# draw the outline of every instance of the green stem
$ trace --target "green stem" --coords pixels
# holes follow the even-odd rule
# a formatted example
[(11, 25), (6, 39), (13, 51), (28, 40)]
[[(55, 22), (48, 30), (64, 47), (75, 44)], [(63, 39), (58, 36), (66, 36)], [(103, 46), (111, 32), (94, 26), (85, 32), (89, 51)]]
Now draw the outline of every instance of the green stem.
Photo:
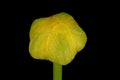
[(53, 64), (53, 80), (62, 80), (62, 65), (54, 63)]

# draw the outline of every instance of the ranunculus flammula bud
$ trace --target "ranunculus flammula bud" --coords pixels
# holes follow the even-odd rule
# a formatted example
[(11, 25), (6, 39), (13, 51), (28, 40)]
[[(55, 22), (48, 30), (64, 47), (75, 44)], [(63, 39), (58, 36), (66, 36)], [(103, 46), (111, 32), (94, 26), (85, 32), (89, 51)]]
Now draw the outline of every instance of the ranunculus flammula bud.
[(65, 65), (71, 62), (74, 58), (77, 53), (77, 52), (81, 51), (84, 47), (86, 43), (87, 39), (87, 37), (85, 33), (77, 23), (72, 16), (66, 13), (62, 12), (48, 17), (42, 18), (41, 18), (34, 20), (31, 26), (30, 33), (30, 38), (29, 51), (32, 57), (36, 59), (39, 59), (48, 60), (55, 63), (63, 65)]

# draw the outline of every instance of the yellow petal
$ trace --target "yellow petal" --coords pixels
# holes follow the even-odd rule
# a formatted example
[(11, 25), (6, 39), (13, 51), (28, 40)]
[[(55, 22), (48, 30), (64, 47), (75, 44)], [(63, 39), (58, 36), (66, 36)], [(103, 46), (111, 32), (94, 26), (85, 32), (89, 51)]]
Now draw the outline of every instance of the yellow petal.
[(72, 16), (66, 13), (62, 12), (63, 13), (60, 13), (53, 15), (49, 17), (37, 19), (33, 22), (31, 27), (30, 34), (30, 38), (29, 51), (32, 57), (36, 59), (42, 59), (51, 61), (55, 63), (62, 64), (60, 65), (65, 65), (71, 62), (74, 58), (77, 53), (77, 52), (81, 51), (84, 47), (86, 43), (87, 39), (87, 37), (85, 33), (79, 26), (73, 18)]

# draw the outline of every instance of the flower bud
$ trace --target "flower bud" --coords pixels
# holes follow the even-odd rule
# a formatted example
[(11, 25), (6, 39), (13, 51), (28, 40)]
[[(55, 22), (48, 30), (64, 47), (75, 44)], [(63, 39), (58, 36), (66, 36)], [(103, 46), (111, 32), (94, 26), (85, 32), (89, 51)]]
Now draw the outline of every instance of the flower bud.
[(77, 53), (77, 52), (81, 51), (84, 47), (86, 43), (87, 39), (87, 37), (85, 33), (82, 29), (73, 18), (72, 16), (66, 13), (62, 12), (48, 17), (42, 18), (41, 18), (34, 20), (31, 26), (30, 33), (30, 38), (29, 51), (32, 57), (36, 59), (41, 59), (48, 60), (55, 63), (63, 65), (65, 65), (71, 62), (74, 58)]

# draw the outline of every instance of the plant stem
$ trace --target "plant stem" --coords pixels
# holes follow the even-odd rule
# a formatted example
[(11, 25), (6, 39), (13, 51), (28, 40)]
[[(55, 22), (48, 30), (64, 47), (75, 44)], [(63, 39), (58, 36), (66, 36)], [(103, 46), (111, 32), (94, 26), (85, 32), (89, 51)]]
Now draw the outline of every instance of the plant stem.
[(62, 80), (62, 65), (54, 63), (53, 64), (53, 80)]

